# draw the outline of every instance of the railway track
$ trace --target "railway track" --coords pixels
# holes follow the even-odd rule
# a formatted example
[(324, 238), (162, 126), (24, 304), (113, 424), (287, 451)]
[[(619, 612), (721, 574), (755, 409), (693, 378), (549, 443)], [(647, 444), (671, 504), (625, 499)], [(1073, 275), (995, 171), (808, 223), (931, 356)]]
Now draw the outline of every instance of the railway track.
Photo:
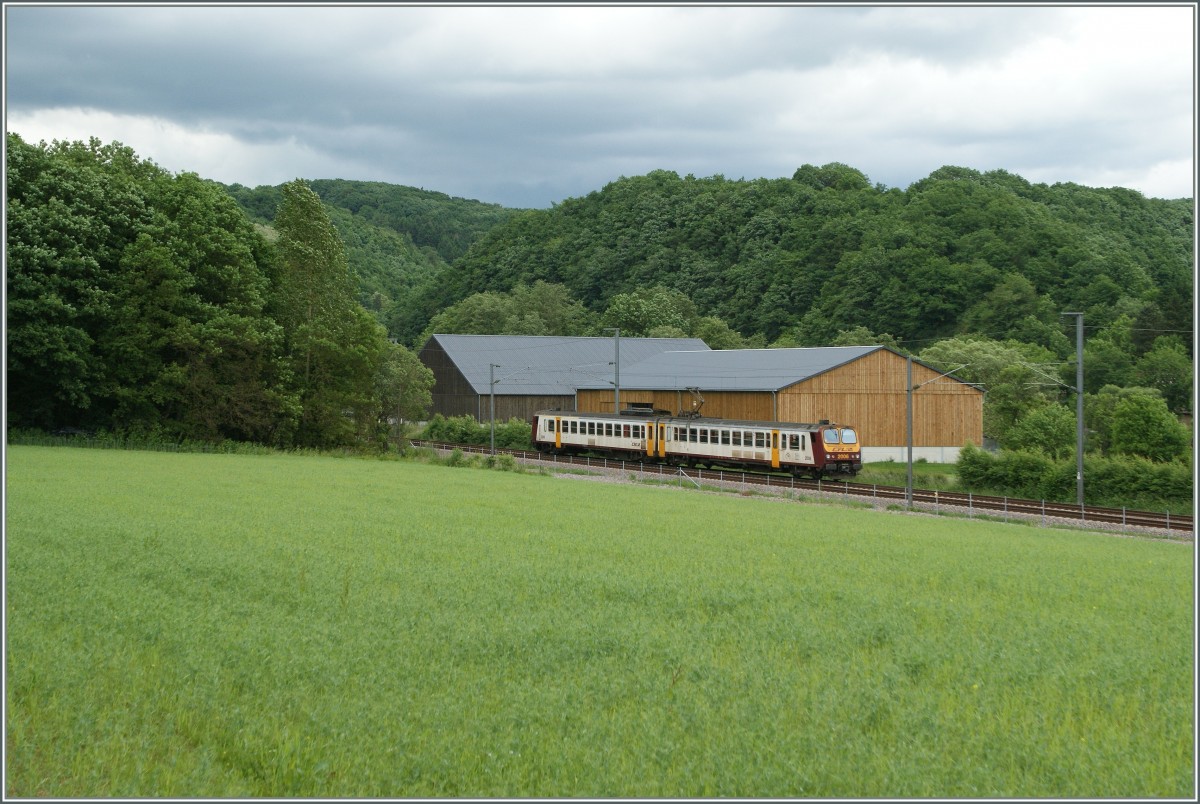
[[(1044, 525), (1066, 523), (1124, 531), (1160, 532), (1175, 538), (1193, 537), (1193, 516), (1061, 503), (1045, 501), (920, 489), (913, 488), (910, 504), (905, 488), (843, 481), (819, 481), (795, 479), (788, 475), (735, 470), (687, 469), (658, 464), (583, 456), (547, 455), (536, 452), (497, 449), (495, 453), (510, 455), (520, 462), (575, 467), (622, 473), (637, 472), (641, 475), (692, 483), (698, 487), (702, 484), (736, 485), (741, 487), (842, 496), (859, 500), (873, 500), (890, 507), (897, 504), (931, 512), (957, 512), (1005, 519), (1038, 520)], [(415, 445), (445, 451), (459, 450), (465, 453), (491, 454), (490, 448), (430, 442), (411, 442)]]

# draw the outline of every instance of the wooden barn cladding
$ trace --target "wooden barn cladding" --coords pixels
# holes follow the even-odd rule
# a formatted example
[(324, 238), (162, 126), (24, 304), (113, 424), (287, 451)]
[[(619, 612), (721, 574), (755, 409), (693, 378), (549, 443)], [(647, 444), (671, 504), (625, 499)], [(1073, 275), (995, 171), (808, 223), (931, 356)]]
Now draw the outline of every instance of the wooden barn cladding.
[[(703, 415), (723, 418), (807, 422), (827, 419), (857, 426), (870, 460), (904, 459), (907, 440), (907, 358), (885, 347), (867, 346), (674, 353), (659, 355), (622, 372), (621, 405), (642, 401), (676, 413), (692, 410), (694, 397), (687, 389), (696, 387), (703, 399)], [(965, 443), (982, 444), (982, 389), (941, 375), (940, 371), (913, 361), (913, 383), (919, 387), (913, 394), (913, 455), (939, 461), (954, 460)], [(614, 393), (593, 385), (578, 390), (577, 403), (581, 411), (612, 411)]]

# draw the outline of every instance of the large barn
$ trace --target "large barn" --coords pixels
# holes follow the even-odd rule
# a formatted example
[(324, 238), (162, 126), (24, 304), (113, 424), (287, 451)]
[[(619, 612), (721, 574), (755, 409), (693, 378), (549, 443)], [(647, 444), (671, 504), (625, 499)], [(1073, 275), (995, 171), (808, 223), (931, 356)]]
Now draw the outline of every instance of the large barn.
[[(826, 419), (856, 427), (861, 435), (864, 461), (907, 460), (907, 358), (883, 345), (815, 348), (681, 351), (662, 352), (623, 369), (619, 380), (622, 408), (631, 403), (646, 403), (674, 413), (688, 413), (700, 406), (700, 415), (724, 418), (814, 423)], [(912, 361), (913, 458), (952, 463), (966, 442), (982, 445), (982, 388), (944, 376), (931, 366)], [(578, 410), (590, 412), (613, 411), (614, 397), (611, 387), (588, 381), (577, 389)]]
[(494, 401), (496, 421), (506, 421), (511, 418), (530, 419), (537, 409), (576, 409), (575, 389), (586, 382), (608, 389), (609, 409), (613, 407), (616, 353), (620, 353), (620, 373), (633, 365), (664, 352), (702, 353), (710, 349), (701, 339), (462, 335), (434, 334), (419, 351), (419, 358), (434, 374), (432, 413), (448, 417), (469, 415), (482, 422), (490, 421)]

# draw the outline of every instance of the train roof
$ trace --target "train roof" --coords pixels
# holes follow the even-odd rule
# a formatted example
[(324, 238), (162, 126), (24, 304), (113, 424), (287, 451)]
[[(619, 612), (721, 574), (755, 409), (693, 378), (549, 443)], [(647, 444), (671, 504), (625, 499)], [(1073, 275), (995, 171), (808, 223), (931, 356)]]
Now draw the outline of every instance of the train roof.
[(852, 427), (853, 425), (837, 422), (800, 423), (796, 422), (727, 419), (714, 417), (677, 416), (668, 412), (655, 415), (625, 411), (619, 414), (598, 412), (593, 413), (570, 410), (547, 409), (536, 411), (535, 416), (563, 416), (627, 422), (642, 421), (657, 421), (675, 425), (690, 425), (708, 427), (727, 427), (800, 429), (815, 430), (830, 427)]

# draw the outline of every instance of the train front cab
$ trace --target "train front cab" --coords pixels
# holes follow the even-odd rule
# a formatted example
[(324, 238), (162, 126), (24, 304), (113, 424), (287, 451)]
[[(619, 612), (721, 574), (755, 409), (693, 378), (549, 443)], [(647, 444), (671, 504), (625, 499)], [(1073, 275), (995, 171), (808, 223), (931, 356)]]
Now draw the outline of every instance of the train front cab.
[(854, 477), (861, 468), (861, 448), (855, 428), (830, 424), (822, 426), (814, 435), (814, 458), (822, 476), (833, 476)]

